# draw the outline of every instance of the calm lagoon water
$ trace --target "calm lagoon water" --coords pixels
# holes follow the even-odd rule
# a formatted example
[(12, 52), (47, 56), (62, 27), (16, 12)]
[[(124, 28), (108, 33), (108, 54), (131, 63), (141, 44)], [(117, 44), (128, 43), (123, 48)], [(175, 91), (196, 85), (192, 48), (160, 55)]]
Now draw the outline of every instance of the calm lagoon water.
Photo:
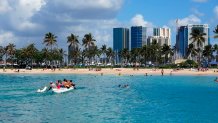
[[(102, 76), (96, 75), (24, 75), (19, 75), (0, 75), (0, 122), (32, 123), (49, 122), (54, 123), (58, 122), (65, 123), (104, 123), (111, 122), (116, 123), (120, 122), (141, 123), (145, 122), (150, 123), (170, 123), (168, 122), (177, 123), (206, 123), (217, 122), (218, 116), (218, 83), (214, 83), (215, 76), (144, 76), (137, 75), (135, 76), (124, 76), (106, 75)], [(63, 94), (55, 94), (51, 92), (47, 93), (36, 93), (37, 89), (46, 85), (50, 81), (58, 80), (63, 78), (72, 79), (77, 84), (77, 89)], [(119, 88), (118, 84), (128, 84), (130, 88)]]

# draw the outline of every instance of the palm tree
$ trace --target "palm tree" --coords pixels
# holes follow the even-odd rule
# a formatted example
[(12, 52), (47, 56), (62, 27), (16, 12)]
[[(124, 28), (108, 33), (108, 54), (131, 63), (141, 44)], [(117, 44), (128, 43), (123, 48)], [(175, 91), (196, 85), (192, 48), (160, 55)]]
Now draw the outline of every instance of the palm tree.
[[(45, 34), (44, 41), (42, 42), (47, 45), (46, 46), (50, 46), (50, 50), (51, 50), (51, 55), (53, 55), (53, 47), (54, 45), (57, 45), (57, 36), (56, 36), (53, 33), (49, 32)], [(53, 59), (50, 59), (53, 60)], [(53, 57), (52, 58), (53, 58)]]
[(3, 46), (0, 46), (0, 61), (4, 60), (3, 59), (4, 54), (5, 56), (5, 50)]
[[(89, 53), (90, 51), (92, 49), (89, 49), (95, 45), (94, 41), (95, 42), (96, 41), (92, 35), (90, 32), (89, 34), (85, 34), (83, 40), (82, 39), (83, 44), (82, 44), (87, 50), (84, 51), (89, 52), (86, 54), (91, 54)], [(89, 58), (89, 65), (91, 62), (91, 57), (87, 57)]]
[(107, 58), (109, 59), (109, 63), (113, 64), (112, 63), (112, 58), (113, 58), (115, 54), (111, 47), (109, 47), (106, 51)]
[(29, 61), (32, 67), (33, 58), (34, 59), (38, 50), (37, 49), (35, 46), (35, 44), (31, 43), (33, 44), (28, 45), (27, 47), (22, 49), (21, 51), (21, 55), (27, 60), (28, 63)]
[(80, 36), (77, 36), (71, 33), (67, 38), (67, 43), (69, 43), (69, 47), (71, 47), (71, 46), (75, 48), (79, 46), (79, 42), (78, 37)]
[(213, 49), (213, 50), (216, 54), (215, 59), (216, 57), (216, 61), (218, 61), (218, 45), (216, 44), (214, 44)]
[[(89, 57), (92, 57), (90, 58), (94, 60), (92, 61), (95, 61), (96, 64), (97, 62), (96, 63), (98, 57), (99, 58), (101, 54), (101, 53), (97, 46), (92, 46), (90, 49), (88, 55), (89, 53)], [(97, 58), (96, 57), (97, 55)]]
[(205, 45), (203, 52), (203, 56), (206, 57), (208, 62), (211, 62), (211, 59), (214, 58), (213, 53), (213, 49), (212, 45), (207, 45), (206, 47)]
[(130, 56), (129, 50), (126, 48), (122, 49), (124, 50), (121, 50), (120, 56), (121, 54), (122, 62), (123, 64), (127, 64), (129, 60)]
[(43, 48), (42, 51), (43, 57), (46, 64), (46, 68), (48, 64), (48, 60), (49, 62), (51, 58), (51, 54), (48, 49), (49, 48)]
[(146, 66), (146, 63), (148, 59), (148, 50), (147, 52), (148, 46), (146, 45), (144, 45), (141, 49), (140, 53), (142, 57), (143, 62)]
[(149, 53), (148, 51), (150, 59), (151, 61), (156, 63), (156, 65), (161, 58), (161, 48), (160, 44), (157, 43), (157, 41), (153, 41), (155, 42), (152, 42), (151, 46), (150, 44), (148, 48)]
[(106, 60), (105, 56), (107, 51), (107, 46), (106, 45), (102, 45), (101, 50), (101, 51), (103, 55), (103, 59), (104, 65), (106, 64)]
[(73, 51), (74, 52), (70, 52), (70, 54), (69, 54), (72, 59), (72, 60), (75, 66), (78, 62), (78, 58), (79, 59), (81, 53), (80, 52), (80, 48), (76, 47)]
[(82, 45), (86, 46), (84, 47), (90, 49), (90, 47), (95, 45), (94, 41), (95, 42), (96, 41), (92, 35), (90, 32), (89, 34), (85, 34), (83, 40), (82, 39), (83, 43)]
[(218, 25), (217, 25), (213, 32), (215, 33), (214, 38), (218, 38)]
[(64, 56), (66, 52), (66, 50), (65, 52), (62, 48), (60, 49), (59, 50), (59, 56), (60, 66), (62, 66), (64, 61)]
[(190, 34), (191, 36), (189, 40), (193, 40), (192, 44), (195, 44), (193, 43), (197, 44), (197, 48), (199, 52), (198, 53), (198, 64), (200, 67), (201, 63), (201, 55), (203, 47), (202, 48), (204, 41), (205, 43), (205, 37), (203, 37), (207, 34), (203, 32), (199, 29), (198, 28), (194, 28)]
[(171, 54), (172, 50), (169, 45), (165, 44), (163, 45), (161, 51), (162, 49), (162, 53), (164, 56), (164, 63), (167, 63), (169, 60), (169, 55)]
[(47, 45), (45, 46), (50, 46), (51, 52), (53, 49), (53, 45), (58, 45), (56, 44), (57, 42), (57, 35), (56, 37), (53, 33), (49, 32), (47, 34), (46, 32), (43, 43)]
[[(69, 49), (68, 53), (69, 51), (68, 55), (69, 54), (68, 58), (71, 62), (71, 58), (78, 58), (76, 57), (78, 56), (74, 57), (73, 55), (74, 53), (72, 52), (76, 52), (76, 55), (78, 50), (79, 44), (79, 42), (78, 37), (80, 37), (71, 33), (67, 38), (67, 43), (69, 43), (68, 49)], [(75, 64), (77, 60), (73, 59), (74, 61)]]
[[(5, 48), (5, 56), (6, 54), (5, 61), (6, 64), (8, 56), (10, 56), (11, 59), (13, 59), (14, 55), (16, 51), (15, 46), (13, 43), (9, 43)], [(14, 60), (12, 60), (12, 61), (13, 61)]]
[(133, 48), (131, 51), (131, 55), (132, 61), (136, 66), (136, 63), (139, 63), (140, 57), (140, 48)]
[(187, 57), (191, 58), (191, 61), (193, 57), (197, 55), (197, 53), (198, 53), (193, 44), (189, 44), (187, 51)]

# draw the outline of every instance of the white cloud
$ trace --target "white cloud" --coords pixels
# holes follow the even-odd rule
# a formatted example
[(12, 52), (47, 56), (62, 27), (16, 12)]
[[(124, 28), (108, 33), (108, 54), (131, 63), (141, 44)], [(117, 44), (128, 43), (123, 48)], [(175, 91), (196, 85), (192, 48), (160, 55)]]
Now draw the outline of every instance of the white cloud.
[(95, 1), (91, 0), (53, 0), (53, 2), (57, 5), (64, 6), (68, 7), (72, 9), (85, 9), (92, 8), (97, 9), (95, 8), (99, 9), (97, 8), (111, 9), (115, 10), (120, 9), (121, 5), (123, 2), (123, 0), (93, 0)]
[(153, 27), (154, 27), (153, 23), (145, 20), (143, 16), (144, 15), (138, 14), (136, 14), (131, 20), (131, 26), (142, 26), (147, 27), (147, 35), (152, 35), (153, 33)]
[(198, 9), (194, 8), (191, 9), (194, 14), (200, 17), (204, 16), (204, 13), (200, 12)]
[(217, 5), (214, 9), (215, 14), (218, 19), (218, 7)]
[(18, 40), (16, 38), (12, 32), (8, 32), (0, 31), (0, 44), (1, 46), (5, 46), (9, 43), (14, 43)]
[(7, 0), (1, 0), (0, 3), (0, 14), (2, 14), (12, 10), (12, 9), (9, 4)]
[(153, 27), (153, 24), (152, 23), (145, 20), (144, 21), (144, 17), (140, 14), (138, 14), (134, 16), (131, 20), (132, 25), (135, 26), (142, 26), (149, 27)]
[(166, 25), (165, 25), (163, 26), (161, 27), (163, 28), (170, 28)]
[(192, 0), (195, 2), (204, 3), (202, 2), (207, 2), (209, 0)]
[(106, 44), (110, 46), (112, 45), (112, 28), (122, 24), (115, 19), (119, 9), (122, 7), (124, 0), (61, 0), (0, 0), (0, 20), (2, 32), (1, 30), (0, 35), (0, 45), (7, 44), (11, 41), (16, 41), (18, 47), (22, 47), (28, 42), (35, 41), (31, 43), (36, 43), (39, 47), (43, 47), (41, 41), (42, 41), (44, 34), (50, 31), (58, 36), (58, 45), (63, 48), (66, 48), (66, 38), (70, 33), (74, 33), (82, 38), (85, 33), (91, 32), (96, 39), (98, 45)]
[(188, 15), (190, 16), (180, 19), (170, 20), (169, 24), (174, 27), (176, 27), (177, 26), (176, 22), (178, 22), (178, 26), (185, 26), (188, 24), (197, 24), (201, 23), (201, 19), (194, 15)]

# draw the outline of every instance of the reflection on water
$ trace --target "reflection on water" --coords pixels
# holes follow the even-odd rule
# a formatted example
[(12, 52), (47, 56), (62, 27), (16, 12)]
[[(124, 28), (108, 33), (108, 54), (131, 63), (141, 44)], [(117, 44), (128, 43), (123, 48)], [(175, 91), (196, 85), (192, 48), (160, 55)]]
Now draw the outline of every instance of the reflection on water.
[[(0, 122), (30, 122), (34, 123), (43, 122), (92, 122), (96, 123), (109, 122), (188, 122), (215, 122), (218, 117), (218, 84), (213, 81), (215, 77), (213, 76), (160, 76), (120, 76), (106, 75), (102, 76), (94, 75), (0, 75), (0, 98), (1, 102), (0, 111)], [(56, 94), (51, 92), (43, 93), (36, 93), (36, 90), (46, 85), (51, 81), (55, 81), (64, 78), (73, 80), (77, 86), (77, 89), (67, 92), (68, 93)], [(119, 85), (128, 85), (128, 88), (120, 88)]]

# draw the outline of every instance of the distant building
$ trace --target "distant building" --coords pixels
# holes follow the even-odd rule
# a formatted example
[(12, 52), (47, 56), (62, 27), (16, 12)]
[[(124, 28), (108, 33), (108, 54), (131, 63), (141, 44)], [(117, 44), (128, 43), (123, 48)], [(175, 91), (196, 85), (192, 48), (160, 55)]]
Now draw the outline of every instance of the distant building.
[(163, 44), (170, 45), (169, 38), (168, 37), (156, 36), (149, 36), (147, 40), (147, 45), (150, 45), (155, 41), (161, 46), (165, 45)]
[(118, 53), (124, 49), (125, 48), (129, 49), (129, 29), (127, 28), (113, 28), (113, 51), (114, 49), (116, 59), (116, 63), (119, 63), (120, 61), (120, 59)]
[(158, 38), (164, 41), (165, 42), (161, 42), (161, 44), (164, 44), (171, 45), (171, 30), (168, 28), (153, 28), (153, 36), (155, 36), (155, 38)]
[(124, 49), (125, 48), (129, 49), (129, 29), (127, 28), (113, 28), (113, 50), (116, 51), (120, 51)]
[(138, 26), (132, 26), (131, 29), (131, 49), (136, 48), (141, 48), (142, 46), (147, 44), (147, 40), (146, 37), (147, 39), (146, 34), (146, 27)]
[(179, 54), (181, 54), (184, 58), (186, 56), (188, 44), (188, 30), (187, 26), (182, 26), (178, 28), (177, 35), (176, 47)]
[[(205, 42), (203, 44), (202, 48), (207, 45), (210, 44), (209, 33), (209, 29), (208, 24), (197, 24), (199, 25), (193, 24), (188, 24), (187, 26), (183, 26), (179, 27), (177, 31), (176, 44), (177, 51), (184, 57), (186, 57), (187, 53), (188, 46), (194, 41), (189, 39), (192, 37), (191, 33), (193, 29), (197, 29), (196, 28), (200, 30), (206, 34), (204, 37), (205, 38)], [(195, 43), (194, 44), (194, 45), (197, 49), (197, 44)]]

